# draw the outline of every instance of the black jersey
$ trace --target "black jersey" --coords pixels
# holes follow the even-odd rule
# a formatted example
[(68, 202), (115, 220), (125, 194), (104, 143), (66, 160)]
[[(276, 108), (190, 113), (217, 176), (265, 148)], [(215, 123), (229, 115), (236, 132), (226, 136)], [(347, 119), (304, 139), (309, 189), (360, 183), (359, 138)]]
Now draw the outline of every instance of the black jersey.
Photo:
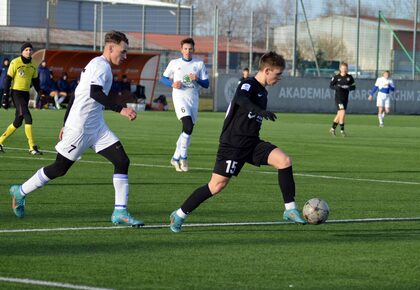
[(231, 102), (227, 111), (220, 139), (220, 147), (228, 147), (232, 149), (237, 148), (237, 149), (248, 148), (256, 145), (259, 141), (259, 133), (263, 118), (257, 114), (266, 109), (267, 105), (267, 90), (253, 77), (246, 79), (238, 85), (234, 97)]
[(344, 76), (340, 75), (342, 74), (336, 74), (331, 80), (330, 84), (330, 88), (336, 91), (335, 95), (337, 99), (338, 98), (348, 98), (349, 94), (350, 91), (355, 90), (356, 86), (353, 78), (351, 75), (347, 74)]

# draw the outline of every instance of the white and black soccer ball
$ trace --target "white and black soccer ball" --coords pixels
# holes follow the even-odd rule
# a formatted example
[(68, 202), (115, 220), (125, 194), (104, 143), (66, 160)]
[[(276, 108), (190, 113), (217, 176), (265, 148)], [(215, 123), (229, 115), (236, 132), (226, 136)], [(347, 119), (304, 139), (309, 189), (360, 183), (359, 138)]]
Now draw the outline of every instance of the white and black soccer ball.
[(318, 198), (312, 198), (305, 203), (303, 209), (303, 214), (304, 218), (308, 221), (309, 224), (315, 224), (315, 225), (324, 223), (328, 218), (330, 210), (328, 205), (326, 201), (322, 199)]

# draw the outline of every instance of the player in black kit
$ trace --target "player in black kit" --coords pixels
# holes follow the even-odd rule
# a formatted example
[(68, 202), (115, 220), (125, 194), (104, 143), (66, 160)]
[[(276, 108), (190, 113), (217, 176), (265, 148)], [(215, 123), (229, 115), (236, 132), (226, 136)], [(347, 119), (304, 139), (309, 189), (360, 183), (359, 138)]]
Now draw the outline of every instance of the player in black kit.
[(338, 124), (340, 124), (341, 132), (340, 130), (342, 136), (345, 137), (346, 135), (344, 128), (344, 123), (349, 94), (350, 91), (355, 90), (356, 86), (354, 80), (352, 76), (348, 74), (348, 66), (346, 62), (341, 62), (339, 69), (339, 74), (335, 75), (332, 79), (330, 83), (330, 88), (335, 90), (335, 101), (337, 108), (337, 113), (334, 119), (332, 126), (330, 130), (331, 135), (336, 136), (335, 130)]
[(232, 176), (237, 176), (245, 163), (249, 163), (256, 166), (265, 165), (270, 165), (278, 170), (278, 180), (285, 204), (284, 219), (301, 224), (306, 224), (295, 204), (295, 186), (291, 160), (283, 151), (276, 146), (259, 138), (259, 133), (263, 119), (275, 121), (277, 117), (274, 113), (267, 110), (267, 91), (264, 87), (274, 85), (278, 82), (285, 67), (285, 62), (283, 57), (274, 52), (270, 52), (263, 55), (260, 60), (259, 70), (256, 75), (243, 81), (238, 85), (235, 95), (228, 108), (219, 142), (219, 148), (217, 153), (215, 165), (211, 179), (208, 184), (198, 188), (188, 197), (179, 209), (174, 211), (170, 216), (171, 223), (169, 228), (174, 232), (179, 232), (186, 217), (204, 201), (222, 191), (226, 186)]

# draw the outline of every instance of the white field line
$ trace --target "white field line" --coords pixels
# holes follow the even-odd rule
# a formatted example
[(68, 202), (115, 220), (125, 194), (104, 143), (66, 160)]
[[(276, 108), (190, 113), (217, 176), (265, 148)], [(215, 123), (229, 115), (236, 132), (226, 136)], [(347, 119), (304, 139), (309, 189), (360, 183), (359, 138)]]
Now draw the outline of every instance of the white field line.
[[(23, 229), (6, 229), (0, 230), (0, 234), (15, 233), (42, 232), (78, 231), (108, 230), (125, 229), (129, 229), (133, 227), (121, 226), (99, 226), (97, 227), (81, 227), (45, 228)], [(294, 225), (294, 223), (286, 221), (268, 221), (266, 222), (232, 222), (210, 223), (196, 223), (184, 224), (183, 227), (219, 227), (242, 226), (259, 226), (282, 225)], [(382, 222), (399, 222), (420, 221), (420, 217), (409, 217), (405, 218), (369, 218), (351, 219), (329, 220), (325, 223), (329, 224), (352, 223), (359, 223)], [(158, 224), (154, 225), (146, 225), (142, 227), (139, 227), (139, 229), (157, 229), (168, 228), (170, 224)]]
[(7, 282), (22, 284), (36, 285), (41, 286), (54, 287), (70, 289), (94, 290), (111, 290), (113, 289), (107, 288), (100, 288), (81, 285), (77, 285), (65, 283), (46, 281), (21, 278), (1, 277), (0, 276), (0, 281)]
[[(300, 173), (294, 173), (295, 176), (308, 177), (312, 178), (327, 179), (341, 180), (356, 181), (378, 183), (400, 184), (409, 185), (420, 185), (420, 182), (410, 181), (387, 180), (377, 179), (354, 178), (350, 177), (344, 177), (323, 175), (319, 175)], [(8, 156), (4, 154), (0, 154), (0, 158), (18, 159), (29, 160), (39, 160), (54, 161), (56, 158), (33, 157)], [(171, 165), (142, 164), (143, 163), (130, 163), (131, 166), (138, 167), (166, 168), (172, 168)], [(111, 164), (107, 161), (91, 161), (82, 159), (77, 161), (78, 162), (86, 163), (91, 164)], [(274, 174), (278, 175), (276, 171), (262, 171), (248, 170), (244, 169), (243, 172), (247, 172), (263, 174)], [(212, 168), (190, 167), (193, 170), (202, 170), (211, 172)], [(5, 149), (9, 149), (23, 151), (27, 151), (27, 149), (9, 147), (5, 147)], [(51, 151), (43, 150), (43, 152), (56, 154), (56, 151)]]

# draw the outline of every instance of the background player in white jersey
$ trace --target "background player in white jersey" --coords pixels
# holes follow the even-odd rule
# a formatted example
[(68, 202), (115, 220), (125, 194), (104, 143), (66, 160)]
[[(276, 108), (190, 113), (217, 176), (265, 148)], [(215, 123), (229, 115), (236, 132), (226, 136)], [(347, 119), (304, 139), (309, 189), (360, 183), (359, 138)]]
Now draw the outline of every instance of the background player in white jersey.
[(168, 65), (162, 76), (161, 81), (166, 85), (173, 88), (172, 98), (177, 117), (182, 123), (182, 131), (176, 143), (176, 149), (172, 158), (171, 163), (177, 171), (188, 171), (188, 148), (190, 144), (192, 131), (198, 115), (199, 97), (200, 86), (205, 88), (209, 87), (208, 75), (203, 61), (193, 58), (195, 44), (193, 38), (186, 38), (181, 41), (181, 49), (182, 57), (171, 61)]
[(384, 126), (384, 122), (385, 112), (387, 115), (390, 111), (390, 93), (395, 90), (395, 86), (392, 79), (390, 77), (390, 71), (384, 71), (383, 76), (378, 78), (375, 83), (375, 85), (369, 93), (368, 101), (373, 101), (373, 96), (376, 91), (378, 91), (377, 96), (377, 102), (376, 104), (378, 108), (378, 114), (379, 126), (382, 127)]
[(9, 192), (12, 197), (12, 205), (15, 215), (20, 218), (24, 217), (25, 211), (25, 199), (28, 194), (45, 185), (50, 181), (65, 174), (78, 158), (89, 148), (108, 159), (114, 166), (113, 182), (115, 191), (115, 208), (111, 219), (114, 224), (137, 226), (144, 225), (143, 221), (135, 219), (127, 212), (128, 188), (128, 175), (129, 159), (120, 141), (107, 126), (103, 117), (103, 109), (107, 107), (131, 120), (136, 120), (136, 113), (133, 109), (124, 107), (113, 102), (108, 96), (112, 82), (112, 74), (111, 65), (119, 65), (127, 58), (128, 40), (124, 33), (112, 31), (105, 34), (105, 47), (102, 55), (91, 60), (81, 73), (80, 82), (76, 89), (73, 103), (69, 105), (66, 112), (64, 128), (60, 132), (60, 141), (56, 146), (57, 154), (55, 162), (38, 170), (34, 175), (21, 185), (12, 185)]

